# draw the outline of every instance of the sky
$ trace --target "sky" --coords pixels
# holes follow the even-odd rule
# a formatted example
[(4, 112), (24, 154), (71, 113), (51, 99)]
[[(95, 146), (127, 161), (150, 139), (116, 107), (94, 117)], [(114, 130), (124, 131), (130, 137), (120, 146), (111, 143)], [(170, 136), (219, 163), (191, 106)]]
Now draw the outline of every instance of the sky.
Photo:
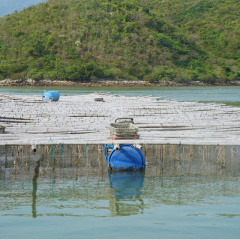
[(0, 17), (3, 17), (7, 15), (15, 12), (16, 11), (20, 11), (24, 9), (25, 8), (29, 7), (33, 5), (35, 5), (41, 2), (45, 2), (48, 0), (0, 0)]

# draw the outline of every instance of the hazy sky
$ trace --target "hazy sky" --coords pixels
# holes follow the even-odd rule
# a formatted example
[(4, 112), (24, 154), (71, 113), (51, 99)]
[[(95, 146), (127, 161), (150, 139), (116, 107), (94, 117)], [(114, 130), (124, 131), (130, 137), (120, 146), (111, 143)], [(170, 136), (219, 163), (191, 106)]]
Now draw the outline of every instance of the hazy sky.
[(32, 5), (35, 5), (41, 2), (45, 2), (48, 0), (0, 0), (0, 17), (2, 17), (8, 14), (10, 14), (16, 11), (20, 11)]

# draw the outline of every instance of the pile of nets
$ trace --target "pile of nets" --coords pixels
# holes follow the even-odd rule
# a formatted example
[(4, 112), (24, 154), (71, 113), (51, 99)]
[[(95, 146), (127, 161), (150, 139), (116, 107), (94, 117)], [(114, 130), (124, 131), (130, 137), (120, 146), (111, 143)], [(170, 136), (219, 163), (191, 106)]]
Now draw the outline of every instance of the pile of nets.
[(115, 120), (115, 123), (111, 123), (110, 126), (110, 138), (115, 139), (134, 139), (139, 138), (138, 132), (138, 128), (135, 126), (132, 118), (119, 118)]

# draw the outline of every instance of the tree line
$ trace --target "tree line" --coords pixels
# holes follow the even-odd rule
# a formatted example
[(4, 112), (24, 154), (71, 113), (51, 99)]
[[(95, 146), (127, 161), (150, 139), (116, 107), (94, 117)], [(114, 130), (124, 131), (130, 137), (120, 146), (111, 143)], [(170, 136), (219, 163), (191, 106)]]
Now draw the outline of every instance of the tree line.
[(192, 81), (201, 81), (205, 83), (228, 82), (240, 80), (240, 26), (239, 17), (240, 7), (237, 0), (218, 0), (214, 1), (202, 0), (177, 0), (173, 1), (145, 0), (140, 1), (134, 0), (104, 0), (100, 1), (94, 0), (49, 0), (48, 2), (33, 6), (0, 19), (0, 79), (40, 79), (82, 81), (95, 81), (99, 79), (105, 79), (114, 80), (118, 79), (137, 80), (144, 80), (153, 82), (172, 81), (183, 83), (188, 83)]

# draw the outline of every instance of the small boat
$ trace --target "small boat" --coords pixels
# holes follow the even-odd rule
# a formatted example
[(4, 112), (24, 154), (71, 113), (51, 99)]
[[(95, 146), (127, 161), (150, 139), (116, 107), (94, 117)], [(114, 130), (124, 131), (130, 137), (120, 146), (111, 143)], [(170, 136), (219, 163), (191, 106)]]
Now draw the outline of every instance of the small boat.
[(104, 145), (104, 151), (105, 157), (108, 167), (111, 171), (128, 171), (143, 170), (145, 167), (145, 160), (143, 154), (141, 150), (141, 146), (139, 145), (134, 146), (134, 145), (129, 144), (125, 144), (117, 145), (110, 144), (108, 145)]
[(46, 91), (43, 93), (42, 100), (45, 102), (54, 101), (58, 101), (60, 97), (59, 92), (57, 91)]

